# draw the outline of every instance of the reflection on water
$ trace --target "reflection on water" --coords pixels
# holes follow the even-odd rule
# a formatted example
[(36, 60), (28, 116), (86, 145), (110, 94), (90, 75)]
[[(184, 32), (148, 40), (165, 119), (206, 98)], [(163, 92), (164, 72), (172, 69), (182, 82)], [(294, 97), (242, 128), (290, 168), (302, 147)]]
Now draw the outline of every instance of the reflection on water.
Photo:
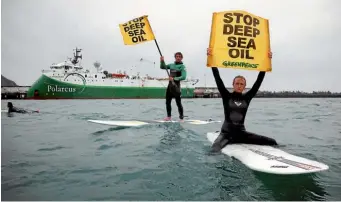
[(213, 200), (269, 200), (269, 198), (278, 201), (321, 201), (326, 200), (329, 195), (324, 189), (322, 184), (320, 184), (318, 174), (286, 175), (279, 175), (257, 172), (248, 168), (239, 161), (235, 159), (227, 162), (225, 157), (225, 161), (219, 162), (214, 164), (216, 169), (217, 169), (215, 175), (218, 180), (217, 183), (216, 188), (220, 189), (219, 196)]
[(301, 201), (306, 200), (319, 201), (326, 200), (328, 193), (324, 190), (323, 186), (319, 182), (319, 176), (315, 173), (310, 174), (294, 175), (278, 175), (262, 173), (258, 172), (254, 172), (256, 177), (262, 182), (264, 187), (270, 192), (272, 192), (272, 196), (273, 196), (275, 200), (288, 200)]
[[(330, 166), (328, 172), (306, 175), (284, 176), (254, 172), (239, 161), (221, 153), (215, 154), (209, 152), (211, 145), (206, 136), (207, 132), (220, 130), (221, 124), (196, 125), (175, 123), (161, 123), (146, 125), (142, 127), (115, 127), (89, 123), (87, 119), (98, 119), (115, 120), (120, 119), (133, 120), (143, 116), (151, 120), (159, 118), (165, 114), (164, 100), (121, 100), (109, 101), (105, 100), (59, 101), (14, 101), (24, 108), (38, 108), (42, 111), (38, 114), (13, 114), (12, 118), (2, 112), (2, 194), (4, 200), (156, 200), (188, 200), (203, 201), (222, 200), (226, 201), (323, 200), (340, 200), (340, 170), (341, 166), (340, 151), (340, 130), (341, 116), (337, 112), (341, 110), (340, 99), (260, 99), (254, 100), (247, 119), (248, 129), (273, 137), (287, 150), (299, 156), (304, 156), (313, 160), (320, 160)], [(208, 118), (223, 119), (221, 99), (197, 99), (188, 101), (195, 103), (184, 106), (189, 117), (203, 120)], [(299, 116), (304, 118), (299, 121), (292, 119)], [(317, 107), (311, 103), (320, 103)], [(272, 114), (268, 111), (277, 112)]]

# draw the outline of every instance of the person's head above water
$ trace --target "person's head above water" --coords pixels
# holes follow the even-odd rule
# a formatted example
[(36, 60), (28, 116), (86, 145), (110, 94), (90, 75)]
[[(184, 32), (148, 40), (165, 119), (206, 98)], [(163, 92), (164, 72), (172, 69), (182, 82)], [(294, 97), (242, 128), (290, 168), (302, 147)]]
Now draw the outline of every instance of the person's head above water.
[(13, 108), (13, 106), (12, 102), (8, 102), (7, 107), (9, 108)]
[(175, 57), (175, 61), (177, 62), (181, 62), (183, 58), (183, 56), (181, 52), (176, 52), (174, 56)]
[(245, 90), (246, 85), (246, 81), (245, 77), (244, 77), (240, 75), (236, 76), (233, 80), (233, 84), (232, 82), (233, 86), (234, 92), (241, 93)]

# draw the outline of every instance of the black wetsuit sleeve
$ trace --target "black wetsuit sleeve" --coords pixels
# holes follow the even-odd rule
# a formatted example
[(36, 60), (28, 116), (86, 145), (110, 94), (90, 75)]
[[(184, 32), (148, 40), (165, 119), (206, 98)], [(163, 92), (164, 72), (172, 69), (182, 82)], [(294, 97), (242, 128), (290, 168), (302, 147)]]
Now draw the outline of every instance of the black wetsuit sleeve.
[(246, 96), (250, 99), (251, 99), (255, 96), (259, 89), (262, 83), (265, 76), (265, 72), (261, 71), (263, 72), (259, 72), (258, 76), (256, 81), (252, 87), (246, 94)]
[(226, 88), (221, 78), (217, 67), (211, 67), (213, 74), (214, 77), (216, 82), (217, 87), (220, 93), (223, 98), (226, 97), (227, 97), (231, 94), (230, 93)]
[(27, 111), (26, 110), (20, 109), (13, 107), (11, 111), (11, 112), (22, 113), (27, 113)]

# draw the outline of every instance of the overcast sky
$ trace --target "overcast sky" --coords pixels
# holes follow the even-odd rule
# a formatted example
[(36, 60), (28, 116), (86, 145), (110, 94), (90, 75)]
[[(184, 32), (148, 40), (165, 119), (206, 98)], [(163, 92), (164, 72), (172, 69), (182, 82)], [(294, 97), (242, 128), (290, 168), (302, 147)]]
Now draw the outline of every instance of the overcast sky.
[[(1, 0), (1, 74), (14, 81), (19, 85), (31, 85), (41, 74), (41, 69), (49, 69), (50, 64), (64, 61), (67, 57), (71, 57), (76, 46), (82, 48), (83, 59), (82, 66), (92, 68), (95, 61), (99, 60), (107, 71), (114, 71), (119, 68), (129, 70), (133, 67), (143, 74), (149, 74), (155, 76), (166, 76), (166, 72), (159, 69), (159, 53), (153, 41), (134, 46), (124, 46), (118, 25), (139, 16), (148, 15), (154, 33), (166, 62), (172, 62), (174, 53), (178, 51), (182, 52), (184, 56), (184, 63), (187, 67), (188, 76), (200, 79), (201, 86), (205, 85), (205, 73), (207, 86), (215, 86), (211, 70), (206, 67), (206, 48), (208, 47), (212, 16), (213, 12), (237, 9), (244, 10), (265, 18), (269, 19), (270, 27), (271, 46), (273, 54), (273, 72), (267, 74), (260, 90), (300, 90), (307, 91), (320, 90), (341, 91), (341, 65), (339, 61), (341, 57), (341, 34), (340, 12), (341, 0), (290, 0), (284, 1), (262, 0), (216, 0), (212, 1), (186, 0), (124, 0)], [(230, 86), (234, 76), (241, 74), (247, 78), (248, 87), (251, 87), (259, 72), (242, 70), (224, 69), (219, 68), (220, 72), (226, 86)], [(139, 58), (145, 58), (151, 62), (139, 62)], [(152, 62), (157, 62), (154, 69)]]

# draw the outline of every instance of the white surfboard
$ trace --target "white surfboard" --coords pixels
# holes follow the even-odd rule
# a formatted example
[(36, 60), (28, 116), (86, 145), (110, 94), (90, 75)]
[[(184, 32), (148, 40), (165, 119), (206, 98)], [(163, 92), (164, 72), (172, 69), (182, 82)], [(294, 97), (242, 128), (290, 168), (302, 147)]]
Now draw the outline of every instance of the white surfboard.
[[(189, 119), (191, 120), (184, 120), (183, 123), (187, 123), (197, 125), (201, 125), (215, 123), (219, 123), (222, 121), (206, 120), (207, 121), (203, 120), (193, 120)], [(178, 122), (182, 123), (179, 121), (173, 121), (175, 120), (170, 121), (158, 120), (152, 120), (154, 121), (150, 121), (150, 123), (156, 123), (154, 122), (161, 123), (180, 123)]]
[[(289, 175), (292, 174), (301, 174), (318, 172), (328, 170), (329, 166), (319, 162), (311, 160), (301, 157), (293, 155), (274, 147), (268, 146), (257, 145), (247, 144), (231, 144), (224, 147), (221, 151), (224, 154), (237, 159), (251, 169), (257, 171), (275, 174)], [(212, 144), (218, 136), (220, 132), (210, 132), (206, 134), (208, 139)]]
[(139, 121), (118, 121), (120, 120), (113, 121), (97, 120), (88, 120), (89, 122), (101, 124), (105, 125), (120, 126), (131, 126), (133, 127), (145, 125), (149, 124), (150, 123)]
[[(115, 126), (123, 126), (136, 127), (150, 124), (157, 123), (179, 123), (179, 121), (171, 120), (173, 121), (156, 120), (146, 121), (130, 120), (132, 121), (113, 120), (87, 120), (90, 122), (100, 124)], [(222, 121), (217, 121), (209, 120), (205, 121), (201, 120), (184, 120), (184, 123), (192, 124), (196, 125), (200, 125), (214, 123), (218, 123)]]

